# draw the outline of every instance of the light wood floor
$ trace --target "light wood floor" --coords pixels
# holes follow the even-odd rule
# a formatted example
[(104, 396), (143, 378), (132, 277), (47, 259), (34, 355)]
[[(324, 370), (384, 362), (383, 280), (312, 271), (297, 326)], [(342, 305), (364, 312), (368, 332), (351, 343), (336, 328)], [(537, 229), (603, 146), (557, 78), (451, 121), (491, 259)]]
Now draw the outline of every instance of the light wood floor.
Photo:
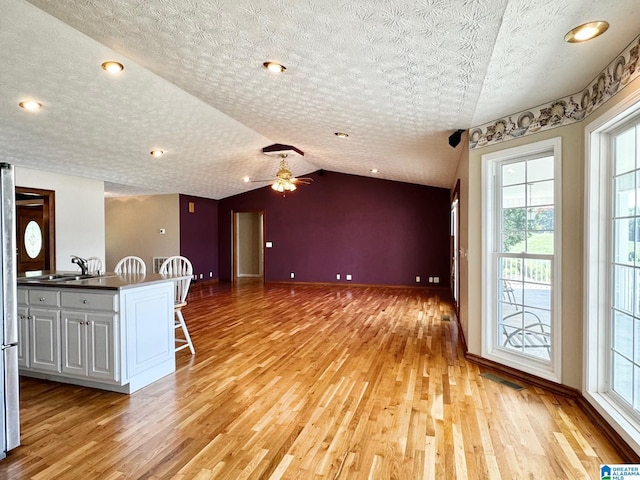
[(198, 351), (193, 358), (185, 349), (177, 354), (178, 372), (130, 396), (24, 378), (21, 385), (22, 445), (0, 463), (0, 479), (109, 479), (132, 478), (159, 479), (401, 479), (563, 479), (598, 478), (600, 463), (621, 463), (620, 457), (570, 400), (531, 387), (518, 391), (479, 376), (478, 367), (464, 360), (455, 321), (443, 321), (443, 313), (453, 316), (449, 305), (434, 293), (419, 289), (281, 285), (265, 286), (251, 282), (234, 289), (227, 285), (194, 286), (184, 313)]

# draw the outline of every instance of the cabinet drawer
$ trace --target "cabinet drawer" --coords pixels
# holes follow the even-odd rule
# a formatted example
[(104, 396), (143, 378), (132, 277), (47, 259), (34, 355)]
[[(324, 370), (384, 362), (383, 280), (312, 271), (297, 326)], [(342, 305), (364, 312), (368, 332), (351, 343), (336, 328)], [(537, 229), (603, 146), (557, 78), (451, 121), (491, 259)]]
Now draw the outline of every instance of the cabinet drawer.
[(44, 289), (40, 290), (34, 289), (30, 289), (28, 292), (28, 301), (31, 306), (54, 306), (56, 307), (60, 305), (60, 292), (56, 290), (50, 289)]
[(92, 310), (117, 311), (117, 295), (76, 292), (61, 291), (61, 301), (62, 307), (86, 310)]

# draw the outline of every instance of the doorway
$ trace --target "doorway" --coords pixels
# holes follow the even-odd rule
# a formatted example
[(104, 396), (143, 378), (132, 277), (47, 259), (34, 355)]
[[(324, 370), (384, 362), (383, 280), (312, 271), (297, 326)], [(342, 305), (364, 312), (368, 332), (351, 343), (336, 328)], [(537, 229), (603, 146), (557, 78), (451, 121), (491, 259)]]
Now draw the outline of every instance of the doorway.
[(16, 252), (18, 273), (37, 270), (55, 270), (55, 191), (23, 187), (15, 187), (16, 207)]
[(241, 278), (259, 278), (264, 279), (264, 211), (250, 211), (248, 212), (234, 212), (233, 219), (233, 275), (234, 281)]

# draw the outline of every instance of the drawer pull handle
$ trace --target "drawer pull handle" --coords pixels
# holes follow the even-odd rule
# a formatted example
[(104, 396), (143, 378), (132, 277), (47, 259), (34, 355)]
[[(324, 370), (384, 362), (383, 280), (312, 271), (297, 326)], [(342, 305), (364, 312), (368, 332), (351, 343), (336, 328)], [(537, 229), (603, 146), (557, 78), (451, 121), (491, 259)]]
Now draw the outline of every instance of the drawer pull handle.
[(83, 304), (87, 304), (88, 302), (88, 300), (84, 299), (82, 302)]
[(44, 302), (46, 299), (45, 297), (40, 297), (39, 300), (40, 302)]

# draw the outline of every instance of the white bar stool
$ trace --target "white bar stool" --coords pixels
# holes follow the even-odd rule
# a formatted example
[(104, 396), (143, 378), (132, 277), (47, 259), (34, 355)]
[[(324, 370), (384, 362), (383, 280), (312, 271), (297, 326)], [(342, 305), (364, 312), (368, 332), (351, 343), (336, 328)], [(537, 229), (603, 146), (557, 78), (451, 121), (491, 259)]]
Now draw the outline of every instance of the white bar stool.
[(184, 338), (175, 337), (176, 345), (175, 352), (188, 347), (193, 355), (196, 353), (184, 319), (181, 309), (187, 305), (186, 299), (193, 273), (193, 268), (191, 263), (186, 257), (180, 256), (173, 256), (166, 259), (160, 267), (159, 274), (188, 275), (186, 279), (175, 281), (175, 303), (174, 307), (175, 317), (175, 322), (174, 329), (180, 328), (183, 332)]

